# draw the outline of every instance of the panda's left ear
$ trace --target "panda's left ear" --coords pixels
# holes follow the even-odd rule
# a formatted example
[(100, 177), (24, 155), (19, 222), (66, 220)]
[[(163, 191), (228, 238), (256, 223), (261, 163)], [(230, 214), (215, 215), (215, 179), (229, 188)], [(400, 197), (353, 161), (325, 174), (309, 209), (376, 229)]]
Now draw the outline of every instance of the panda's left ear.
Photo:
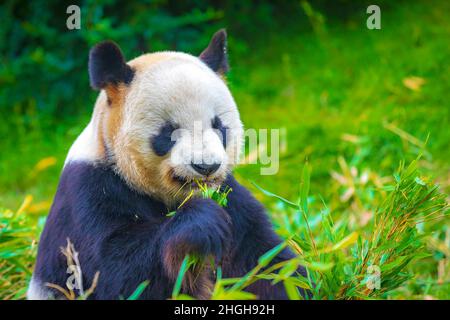
[(132, 81), (134, 73), (132, 69), (126, 62), (121, 50), (117, 44), (111, 41), (105, 41), (96, 45), (90, 50), (89, 59), (89, 74), (91, 86), (95, 89), (103, 89), (110, 85), (116, 86), (121, 83), (127, 84)]
[(213, 36), (207, 48), (200, 54), (199, 58), (215, 72), (220, 74), (224, 74), (229, 71), (229, 67), (227, 53), (227, 34), (225, 29), (219, 29)]

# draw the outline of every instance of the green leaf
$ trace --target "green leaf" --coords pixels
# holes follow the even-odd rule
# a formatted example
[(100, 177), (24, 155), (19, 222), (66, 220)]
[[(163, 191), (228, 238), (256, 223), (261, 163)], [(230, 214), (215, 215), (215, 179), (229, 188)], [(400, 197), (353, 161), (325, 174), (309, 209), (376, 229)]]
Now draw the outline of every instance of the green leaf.
[(302, 298), (296, 286), (289, 280), (291, 279), (287, 279), (283, 281), (284, 286), (289, 299), (292, 300), (301, 300)]
[(237, 290), (233, 291), (223, 292), (215, 297), (214, 298), (214, 299), (219, 300), (255, 300), (257, 297), (253, 294), (249, 292)]
[(326, 271), (331, 269), (334, 265), (334, 263), (328, 262), (310, 262), (306, 264), (308, 268), (309, 269), (317, 271)]
[(422, 186), (426, 186), (426, 184), (420, 177), (416, 177), (415, 180), (416, 183)]
[(300, 205), (303, 210), (303, 211), (306, 215), (308, 211), (308, 196), (310, 188), (310, 182), (311, 170), (310, 165), (306, 162), (303, 168), (302, 175), (302, 179), (300, 189)]
[(267, 196), (275, 198), (281, 201), (290, 207), (296, 209), (300, 208), (299, 207), (298, 205), (280, 196), (270, 192), (257, 185), (255, 182), (251, 181), (252, 184), (263, 193)]
[(185, 274), (188, 270), (191, 265), (195, 263), (193, 259), (188, 255), (186, 255), (186, 256), (183, 260), (177, 277), (173, 290), (172, 294), (172, 298), (175, 299), (179, 294), (180, 293), (183, 280)]
[(148, 286), (149, 282), (147, 279), (146, 281), (142, 282), (136, 289), (127, 299), (128, 300), (137, 300), (143, 292), (147, 286)]
[(291, 276), (297, 269), (299, 265), (299, 263), (296, 259), (292, 259), (285, 265), (284, 265), (282, 269), (278, 273), (280, 276), (287, 277)]
[(345, 248), (357, 242), (359, 234), (356, 232), (352, 232), (351, 234), (347, 236), (343, 239), (333, 246), (332, 250), (337, 250)]
[(307, 281), (307, 279), (302, 277), (290, 277), (289, 280), (296, 286), (305, 289), (310, 290), (311, 288), (311, 287)]
[(398, 257), (393, 261), (389, 263), (385, 264), (381, 266), (381, 270), (384, 272), (395, 268), (400, 266), (409, 258), (406, 256), (402, 256)]
[(172, 211), (167, 214), (165, 215), (168, 217), (173, 217), (176, 213), (176, 211)]
[(263, 267), (267, 266), (273, 259), (276, 256), (287, 246), (287, 242), (283, 242), (281, 243), (265, 253), (258, 259), (258, 264)]

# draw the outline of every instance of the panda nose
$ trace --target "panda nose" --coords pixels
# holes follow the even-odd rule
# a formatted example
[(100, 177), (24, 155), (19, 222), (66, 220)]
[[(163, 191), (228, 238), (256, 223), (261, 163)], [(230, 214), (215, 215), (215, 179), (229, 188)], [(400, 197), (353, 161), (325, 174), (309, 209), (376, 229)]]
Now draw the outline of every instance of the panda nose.
[(194, 163), (191, 163), (192, 168), (199, 173), (206, 176), (210, 175), (218, 170), (221, 164), (220, 163), (206, 164), (202, 163), (198, 164)]

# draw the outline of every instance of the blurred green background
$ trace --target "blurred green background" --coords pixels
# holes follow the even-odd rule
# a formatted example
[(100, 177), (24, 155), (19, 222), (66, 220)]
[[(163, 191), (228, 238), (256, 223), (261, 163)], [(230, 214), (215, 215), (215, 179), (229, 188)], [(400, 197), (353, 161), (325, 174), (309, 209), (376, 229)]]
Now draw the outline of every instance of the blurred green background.
[[(73, 1), (2, 1), (0, 8), (0, 108), (0, 208), (18, 209), (25, 199), (29, 212), (38, 219), (46, 214), (57, 186), (60, 171), (69, 147), (89, 120), (97, 93), (89, 87), (87, 65), (89, 47), (102, 40), (112, 39), (120, 45), (128, 60), (145, 52), (164, 50), (181, 50), (197, 55), (207, 44), (212, 34), (221, 27), (228, 28), (230, 71), (228, 81), (238, 105), (246, 128), (286, 128), (287, 148), (281, 155), (279, 173), (271, 176), (260, 176), (260, 165), (242, 165), (235, 171), (239, 179), (270, 207), (277, 206), (253, 187), (251, 181), (286, 198), (295, 199), (298, 192), (301, 167), (307, 159), (313, 169), (311, 193), (324, 199), (332, 211), (349, 217), (349, 222), (363, 228), (378, 200), (376, 190), (389, 181), (400, 160), (410, 161), (423, 154), (420, 164), (425, 173), (432, 176), (448, 195), (450, 188), (450, 155), (449, 104), (450, 74), (449, 23), (450, 1), (376, 1), (381, 8), (382, 30), (368, 30), (366, 8), (372, 1), (207, 1), (81, 1), (81, 30), (66, 29), (66, 9)], [(445, 221), (435, 225), (434, 259), (421, 269), (425, 278), (435, 279), (435, 286), (426, 293), (416, 288), (422, 297), (449, 297), (449, 266), (448, 259), (450, 235)], [(404, 296), (415, 297), (414, 284)]]

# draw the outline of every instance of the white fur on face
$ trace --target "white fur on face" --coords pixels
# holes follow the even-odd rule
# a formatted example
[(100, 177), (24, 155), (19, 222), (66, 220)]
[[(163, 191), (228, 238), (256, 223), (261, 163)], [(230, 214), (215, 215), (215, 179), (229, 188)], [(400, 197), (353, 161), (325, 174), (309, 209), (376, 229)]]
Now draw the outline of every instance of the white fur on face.
[(222, 139), (217, 132), (209, 127), (203, 128), (202, 121), (194, 121), (194, 126), (193, 130), (185, 129), (177, 129), (172, 135), (176, 143), (170, 153), (170, 158), (169, 165), (173, 168), (176, 175), (182, 177), (194, 177), (201, 178), (201, 175), (196, 172), (191, 166), (192, 163), (199, 164), (221, 164), (216, 174), (217, 176), (226, 171), (229, 161), (228, 156), (222, 142)]
[[(170, 57), (151, 66), (147, 69), (136, 73), (124, 104), (123, 123), (118, 134), (118, 148), (121, 155), (130, 155), (127, 160), (151, 169), (159, 165), (159, 171), (165, 171), (169, 168), (178, 176), (190, 179), (200, 177), (190, 166), (191, 162), (200, 163), (221, 163), (220, 167), (211, 177), (225, 178), (227, 172), (237, 161), (241, 147), (242, 127), (236, 104), (223, 80), (196, 58), (182, 53), (164, 53)], [(174, 134), (176, 142), (167, 157), (160, 157), (155, 154), (150, 142), (167, 122), (174, 124), (179, 128)], [(212, 128), (212, 121), (216, 116), (220, 118), (223, 126), (229, 128), (227, 148), (223, 146), (221, 138)], [(140, 168), (139, 174), (145, 174), (145, 168)]]

